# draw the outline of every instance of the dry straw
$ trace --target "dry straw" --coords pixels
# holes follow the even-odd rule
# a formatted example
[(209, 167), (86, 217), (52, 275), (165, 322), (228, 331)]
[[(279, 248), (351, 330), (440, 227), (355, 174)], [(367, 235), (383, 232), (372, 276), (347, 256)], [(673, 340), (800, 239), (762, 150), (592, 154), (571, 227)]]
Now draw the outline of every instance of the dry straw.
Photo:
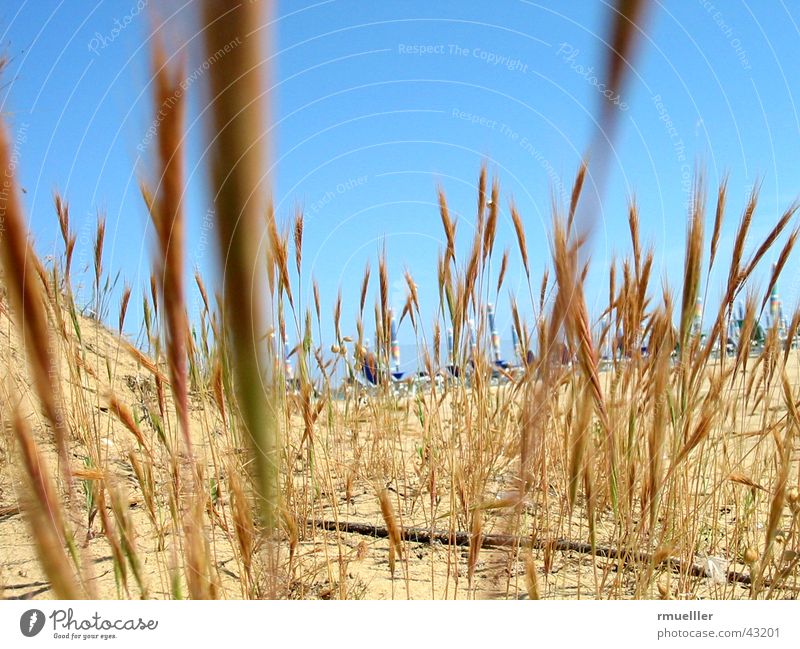
[[(266, 300), (264, 269), (259, 264), (258, 246), (265, 236), (263, 215), (266, 199), (263, 172), (265, 165), (264, 119), (267, 114), (262, 83), (264, 54), (260, 43), (265, 33), (272, 2), (244, 3), (232, 9), (207, 0), (203, 4), (205, 51), (211, 56), (236, 39), (241, 43), (228, 52), (210, 71), (212, 164), (211, 187), (218, 217), (220, 257), (223, 262), (225, 327), (229, 334), (232, 364), (239, 410), (254, 459), (256, 488), (262, 523), (269, 529), (274, 529), (278, 507), (278, 449), (274, 399), (271, 386), (265, 379), (269, 371), (268, 352), (262, 338), (270, 326), (266, 315), (272, 307)], [(277, 252), (274, 233), (270, 231), (273, 255)], [(285, 259), (279, 259), (281, 270), (285, 270)]]

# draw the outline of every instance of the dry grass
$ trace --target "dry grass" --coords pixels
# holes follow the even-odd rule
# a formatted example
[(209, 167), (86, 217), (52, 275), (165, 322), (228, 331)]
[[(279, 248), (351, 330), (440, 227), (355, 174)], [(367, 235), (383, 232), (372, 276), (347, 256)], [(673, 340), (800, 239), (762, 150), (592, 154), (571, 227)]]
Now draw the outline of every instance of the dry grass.
[[(78, 596), (86, 564), (70, 549), (69, 537), (96, 558), (106, 547), (117, 577), (105, 596), (224, 597), (302, 596), (529, 597), (793, 597), (797, 586), (797, 401), (798, 354), (771, 334), (757, 356), (744, 349), (731, 359), (711, 354), (712, 337), (700, 342), (685, 324), (674, 330), (669, 288), (656, 301), (648, 287), (650, 253), (640, 252), (637, 217), (631, 214), (632, 258), (624, 261), (623, 285), (612, 285), (608, 336), (634, 352), (645, 342), (650, 354), (633, 353), (601, 372), (597, 329), (586, 309), (575, 252), (557, 218), (554, 228), (555, 295), (545, 298), (547, 280), (531, 308), (545, 309), (532, 365), (499, 382), (492, 379), (481, 325), (473, 348), (466, 331), (468, 319), (480, 322), (486, 306), (474, 287), (489, 275), (484, 231), (462, 266), (455, 248), (442, 281), (456, 308), (444, 311), (434, 328), (460, 328), (454, 363), (464, 368), (475, 361), (471, 376), (429, 383), (410, 396), (388, 388), (365, 392), (354, 386), (341, 393), (336, 377), (359, 369), (340, 333), (333, 358), (313, 339), (309, 309), (300, 343), (293, 353), (300, 384), (277, 400), (274, 412), (280, 429), (273, 528), (259, 517), (259, 476), (250, 468), (254, 451), (241, 427), (229, 341), (218, 336), (219, 315), (204, 297), (200, 343), (185, 347), (186, 377), (182, 379), (168, 353), (174, 339), (162, 308), (163, 328), (153, 323), (149, 356), (77, 315), (72, 328), (60, 330), (58, 319), (78, 310), (69, 297), (35, 285), (48, 336), (56, 341), (72, 423), (68, 443), (68, 471), (86, 502), (68, 499), (69, 485), (41, 472), (57, 458), (57, 437), (49, 419), (38, 420), (33, 409), (11, 421), (17, 442), (5, 452), (27, 458), (23, 475), (2, 474), (7, 488), (12, 485), (37, 532), (25, 532), (46, 559), (37, 568), (58, 596)], [(631, 554), (649, 553), (649, 564), (549, 550), (548, 540), (568, 539)], [(388, 542), (316, 529), (308, 524), (320, 519), (382, 523), (388, 528)], [(702, 229), (690, 225), (686, 286), (681, 311), (694, 304), (701, 269)], [(467, 546), (422, 547), (401, 537), (400, 530), (413, 526), (468, 536)], [(747, 587), (690, 571), (674, 572), (665, 556), (685, 566), (719, 565), (753, 579)], [(375, 325), (386, 332), (388, 269), (380, 259)], [(175, 380), (187, 382), (187, 429), (193, 441), (193, 454), (181, 453), (181, 412)], [(29, 373), (15, 375), (13, 393), (36, 403), (35, 357)], [(280, 283), (273, 298), (278, 322), (303, 322), (300, 298), (291, 306), (279, 299)], [(421, 355), (434, 375), (445, 371), (436, 342), (429, 348), (420, 336)], [(483, 548), (482, 539), (497, 532), (520, 538), (520, 548)], [(423, 319), (409, 273), (408, 323)], [(748, 298), (743, 329), (753, 330), (761, 295)], [(375, 366), (386, 366), (388, 335), (380, 334), (373, 354)], [(8, 362), (22, 337), (6, 337), (2, 356)], [(738, 296), (751, 263), (746, 262), (729, 293)], [(43, 527), (39, 511), (66, 512)], [(193, 466), (198, 474), (193, 487), (178, 477)], [(522, 341), (530, 326), (514, 311)], [(561, 365), (565, 348), (575, 361), (569, 369)], [(532, 537), (539, 544), (531, 551), (522, 546)], [(644, 332), (628, 340), (618, 337), (624, 332)], [(16, 314), (21, 308), (8, 302), (4, 310)], [(131, 298), (125, 290), (121, 312)]]
[[(486, 313), (501, 291), (511, 252), (492, 264), (503, 194), (484, 166), (478, 177), (474, 238), (462, 257), (444, 188), (437, 191), (445, 247), (436, 261), (440, 304), (432, 321), (421, 310), (412, 273), (405, 271), (408, 294), (399, 321), (414, 330), (421, 363), (432, 379), (411, 390), (384, 380), (371, 389), (354, 380), (365, 365), (384, 378), (390, 359), (389, 267), (383, 250), (373, 284), (368, 264), (358, 293), (339, 296), (329, 323), (321, 309), (317, 282), (310, 297), (302, 294), (304, 217), (298, 210), (291, 223), (279, 224), (266, 192), (264, 143), (252, 145), (262, 123), (258, 41), (246, 39), (212, 69), (213, 167), (209, 185), (214, 196), (223, 285), (213, 301), (200, 274), (194, 275), (202, 309), (190, 335), (185, 284), (181, 102), (170, 102), (179, 74), (155, 51), (156, 106), (171, 104), (157, 139), (156, 179), (142, 191), (159, 239), (150, 284), (142, 292), (144, 342), (135, 346), (121, 336), (133, 290), (124, 287), (113, 334), (100, 323), (108, 300), (109, 274), (102, 264), (106, 222), (99, 218), (94, 251), (94, 319), (84, 318), (70, 286), (74, 241), (67, 202), (57, 194), (54, 207), (64, 246), (64, 256), (45, 269), (29, 240), (15, 185), (4, 203), (2, 298), (0, 302), (0, 387), (6, 408), (0, 412), (0, 593), (9, 596), (209, 598), (410, 598), (795, 598), (800, 587), (800, 519), (798, 459), (800, 355), (794, 345), (800, 310), (793, 317), (785, 340), (773, 326), (757, 348), (749, 339), (798, 237), (793, 203), (747, 259), (745, 242), (758, 205), (755, 189), (739, 222), (722, 301), (705, 338), (691, 330), (695, 304), (706, 293), (726, 214), (727, 181), (718, 190), (710, 246), (705, 247), (706, 191), (699, 175), (688, 223), (683, 283), (675, 290), (652, 279), (653, 250), (643, 242), (637, 203), (628, 208), (631, 256), (612, 263), (603, 320), (591, 320), (584, 293), (591, 228), (577, 219), (588, 166), (579, 167), (568, 205), (553, 204), (552, 259), (535, 291), (522, 216), (512, 201), (510, 211), (529, 295), (511, 297), (511, 311), (523, 361), (515, 368), (496, 372), (488, 358)], [(221, 15), (209, 1), (204, 14), (206, 50), (211, 53), (262, 21), (255, 2)], [(641, 2), (622, 3), (614, 38), (618, 55), (610, 63), (615, 87), (623, 82), (622, 61), (634, 45), (629, 23), (641, 12)], [(744, 344), (732, 356), (722, 354), (734, 303), (745, 292)], [(788, 231), (766, 292), (758, 295), (747, 280)], [(346, 523), (369, 523), (383, 531), (378, 537), (333, 530)], [(0, 171), (10, 169), (8, 135), (0, 129)], [(365, 349), (365, 318), (374, 317), (375, 348)], [(359, 314), (354, 322), (342, 322), (342, 304), (349, 301)], [(441, 354), (442, 330), (452, 331), (452, 352)], [(288, 384), (283, 356), (298, 369)], [(443, 542), (421, 543), (413, 528)]]

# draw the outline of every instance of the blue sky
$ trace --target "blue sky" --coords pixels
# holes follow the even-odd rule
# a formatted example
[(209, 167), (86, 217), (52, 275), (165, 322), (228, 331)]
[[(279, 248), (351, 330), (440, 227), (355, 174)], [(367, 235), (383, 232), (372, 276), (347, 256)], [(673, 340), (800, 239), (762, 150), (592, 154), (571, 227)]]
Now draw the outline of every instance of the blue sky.
[[(318, 279), (328, 320), (340, 285), (344, 289), (344, 328), (353, 326), (362, 270), (386, 242), (394, 305), (399, 308), (406, 296), (401, 274), (407, 266), (419, 285), (428, 332), (436, 309), (436, 255), (443, 242), (435, 191), (441, 183), (459, 220), (461, 251), (466, 254), (474, 216), (477, 174), (483, 159), (500, 179), (503, 198), (496, 250), (511, 247), (512, 262), (497, 309), (504, 346), (510, 337), (507, 291), (527, 293), (507, 206), (513, 196), (525, 221), (535, 282), (547, 262), (551, 188), (568, 190), (592, 133), (602, 80), (609, 8), (604, 2), (451, 1), (361, 2), (333, 0), (326, 2), (278, 2), (275, 26), (272, 176), (279, 217), (289, 218), (298, 203), (306, 209), (304, 294), (310, 295), (310, 276)], [(799, 79), (792, 69), (800, 58), (800, 7), (783, 2), (687, 1), (653, 3), (629, 85), (621, 92), (619, 130), (592, 251), (593, 269), (586, 288), (594, 311), (606, 296), (607, 263), (629, 251), (625, 202), (634, 193), (640, 206), (643, 238), (656, 248), (654, 288), (662, 276), (680, 291), (688, 180), (697, 163), (706, 169), (711, 195), (723, 172), (730, 172), (729, 209), (722, 240), (722, 265), (746, 196), (754, 181), (763, 180), (761, 201), (753, 229), (753, 241), (768, 230), (784, 207), (797, 196), (800, 153)], [(0, 41), (11, 62), (2, 82), (0, 110), (14, 129), (23, 198), (40, 253), (60, 252), (51, 194), (56, 188), (68, 198), (79, 239), (75, 270), (90, 263), (96, 210), (108, 214), (106, 267), (123, 275), (134, 287), (131, 333), (135, 333), (140, 289), (147, 284), (154, 240), (137, 187), (137, 174), (147, 175), (152, 153), (146, 134), (152, 118), (148, 39), (151, 20), (146, 0), (92, 2), (4, 1), (0, 5)], [(202, 143), (203, 73), (189, 86), (190, 125), (187, 154), (190, 235), (186, 262), (211, 277), (217, 260), (209, 226)], [(189, 3), (158, 2), (172, 49), (185, 57), (188, 78), (203, 61)], [(787, 309), (797, 304), (796, 259), (791, 260), (780, 287)], [(708, 301), (714, 302), (723, 276), (712, 275)], [(400, 340), (409, 342), (413, 334), (404, 323)]]

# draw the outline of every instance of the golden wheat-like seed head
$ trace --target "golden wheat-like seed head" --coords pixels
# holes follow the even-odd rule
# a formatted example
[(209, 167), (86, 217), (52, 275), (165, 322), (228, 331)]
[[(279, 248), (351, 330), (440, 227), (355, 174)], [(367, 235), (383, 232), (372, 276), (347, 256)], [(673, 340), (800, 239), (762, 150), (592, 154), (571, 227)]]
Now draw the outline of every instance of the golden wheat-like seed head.
[(713, 228), (710, 249), (709, 269), (713, 267), (717, 252), (718, 245), (724, 218), (725, 210), (727, 199), (728, 174), (726, 173), (718, 187), (714, 226)]
[(340, 343), (342, 339), (340, 327), (341, 323), (342, 292), (340, 287), (337, 295), (337, 299), (334, 308), (334, 314), (333, 312), (334, 320), (335, 334), (336, 340)]
[(368, 287), (370, 276), (371, 271), (369, 262), (367, 262), (365, 268), (362, 280), (361, 286), (359, 308), (359, 312), (363, 314), (364, 309), (365, 305)]
[(298, 207), (296, 210), (293, 230), (295, 251), (295, 264), (298, 276), (299, 278), (301, 267), (303, 238), (304, 218), (303, 211)]
[(483, 248), (483, 253), (482, 257), (484, 264), (488, 257), (491, 257), (495, 239), (499, 210), (499, 181), (495, 178), (492, 185), (491, 202), (489, 209), (489, 214), (484, 231)]
[(317, 280), (313, 279), (312, 283), (313, 289), (313, 294), (316, 317), (319, 322), (321, 318), (321, 303), (319, 286)]
[(438, 196), (440, 211), (440, 215), (445, 233), (447, 244), (445, 259), (446, 264), (455, 259), (455, 234), (456, 228), (454, 223), (450, 216), (445, 193), (443, 187), (438, 187)]
[(477, 216), (477, 220), (481, 222), (486, 206), (486, 194), (488, 171), (486, 162), (483, 162), (480, 169), (478, 185), (478, 195)]
[(131, 287), (126, 284), (123, 289), (123, 293), (121, 299), (118, 324), (118, 329), (121, 335), (123, 328), (131, 295)]
[(496, 289), (496, 292), (498, 295), (502, 286), (507, 269), (509, 258), (509, 250), (505, 249), (502, 257), (501, 262)]
[(99, 291), (101, 272), (102, 274), (102, 259), (106, 229), (106, 219), (104, 214), (98, 213), (94, 247), (94, 256), (95, 286)]
[(409, 270), (405, 269), (404, 273), (404, 277), (409, 291), (409, 295), (411, 299), (412, 303), (416, 309), (419, 309), (419, 302), (417, 290), (417, 286), (413, 279)]
[(581, 164), (576, 175), (571, 194), (568, 218), (567, 232), (571, 232), (573, 225), (578, 203), (584, 182), (588, 166), (588, 161), (584, 159)]
[(510, 210), (513, 224), (515, 229), (518, 245), (527, 277), (530, 281), (530, 270), (528, 258), (528, 250), (527, 246), (524, 226), (521, 218), (513, 201), (510, 206)]

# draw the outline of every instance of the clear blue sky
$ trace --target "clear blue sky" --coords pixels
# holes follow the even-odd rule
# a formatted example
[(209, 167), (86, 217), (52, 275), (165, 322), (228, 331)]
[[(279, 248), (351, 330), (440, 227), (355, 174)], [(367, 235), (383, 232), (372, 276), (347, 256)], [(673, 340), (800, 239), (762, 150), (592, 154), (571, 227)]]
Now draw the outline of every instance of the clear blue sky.
[[(403, 303), (402, 269), (407, 266), (419, 285), (428, 332), (436, 303), (436, 255), (443, 241), (435, 194), (437, 182), (445, 187), (452, 210), (460, 215), (461, 253), (466, 254), (474, 212), (476, 179), (482, 159), (500, 178), (504, 199), (496, 250), (513, 249), (506, 287), (524, 296), (525, 289), (506, 201), (513, 194), (526, 224), (535, 282), (547, 262), (551, 186), (568, 188), (590, 137), (601, 83), (608, 7), (604, 2), (453, 1), (358, 2), (279, 2), (275, 28), (274, 181), (278, 215), (288, 219), (298, 202), (306, 207), (305, 294), (310, 295), (310, 275), (318, 279), (328, 320), (340, 284), (345, 294), (345, 328), (353, 324), (362, 269), (387, 241), (394, 307)], [(800, 189), (800, 117), (794, 101), (800, 98), (800, 7), (787, 2), (688, 1), (653, 2), (630, 84), (619, 99), (625, 104), (598, 231), (592, 243), (593, 270), (587, 288), (594, 309), (605, 296), (608, 261), (629, 249), (625, 201), (634, 192), (641, 207), (643, 238), (656, 246), (655, 281), (665, 276), (679, 292), (683, 252), (687, 175), (698, 162), (706, 167), (711, 193), (725, 170), (730, 172), (729, 214), (722, 240), (723, 264), (747, 191), (759, 177), (764, 180), (753, 236), (764, 234)], [(136, 0), (91, 2), (1, 1), (0, 40), (12, 63), (3, 80), (0, 109), (16, 133), (23, 197), (40, 252), (59, 251), (51, 194), (56, 187), (68, 198), (79, 240), (75, 264), (90, 265), (96, 209), (108, 215), (106, 267), (120, 272), (135, 286), (134, 320), (149, 273), (152, 232), (136, 186), (137, 169), (146, 171), (153, 152), (145, 144), (152, 115), (149, 79), (148, 10), (138, 11)], [(215, 246), (202, 240), (204, 215), (209, 207), (201, 149), (202, 74), (191, 86), (188, 162), (190, 195), (188, 266), (198, 265), (207, 277), (215, 267)], [(187, 75), (203, 62), (189, 10), (174, 2), (159, 2), (170, 33), (191, 43), (185, 48)], [(799, 286), (794, 258), (780, 286), (787, 309), (796, 305)], [(506, 346), (510, 319), (505, 295), (498, 304), (498, 320)], [(709, 294), (714, 302), (722, 276), (713, 277)], [(407, 342), (412, 334), (404, 323), (400, 337)]]

